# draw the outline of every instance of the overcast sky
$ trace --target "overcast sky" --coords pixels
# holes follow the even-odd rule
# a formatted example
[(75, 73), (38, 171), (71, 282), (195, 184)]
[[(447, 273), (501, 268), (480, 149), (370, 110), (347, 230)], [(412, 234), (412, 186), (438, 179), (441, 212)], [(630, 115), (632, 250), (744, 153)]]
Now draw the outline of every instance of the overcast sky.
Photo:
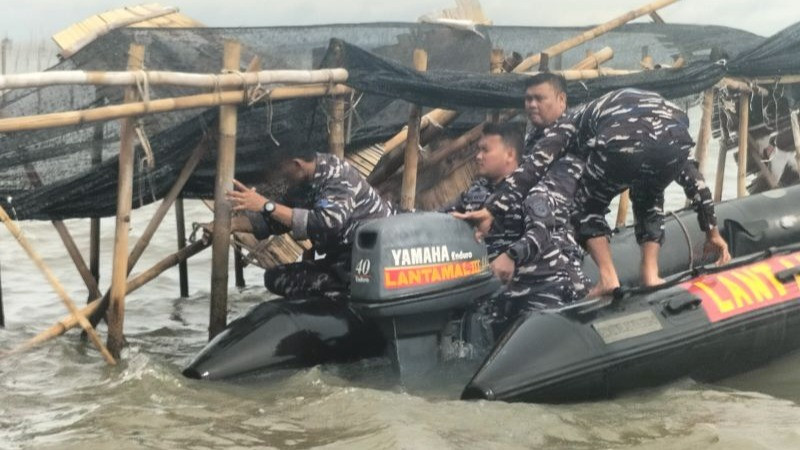
[[(165, 0), (159, 0), (162, 5), (179, 7), (182, 12), (209, 26), (262, 26), (389, 21), (415, 21), (420, 16), (433, 11), (454, 6), (455, 0)], [(800, 20), (800, 0), (682, 0), (661, 10), (660, 14), (667, 22), (724, 25), (746, 30), (766, 36)], [(601, 23), (648, 3), (653, 0), (481, 0), (485, 13), (497, 25), (584, 25)], [(96, 13), (122, 6), (137, 4), (136, 0), (26, 0), (22, 1), (0, 0), (0, 35), (4, 34), (14, 40), (46, 38), (71, 24)]]

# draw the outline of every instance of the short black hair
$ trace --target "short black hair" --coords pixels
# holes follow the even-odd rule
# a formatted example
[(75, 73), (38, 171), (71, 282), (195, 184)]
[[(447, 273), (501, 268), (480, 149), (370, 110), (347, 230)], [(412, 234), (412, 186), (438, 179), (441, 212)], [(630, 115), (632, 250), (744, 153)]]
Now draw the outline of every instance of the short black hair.
[(545, 83), (549, 83), (554, 89), (558, 93), (562, 92), (566, 94), (567, 92), (567, 83), (565, 78), (558, 74), (550, 72), (542, 72), (530, 77), (525, 80), (525, 87), (526, 91), (530, 87), (539, 85)]
[(518, 162), (521, 160), (523, 149), (524, 139), (520, 124), (510, 122), (500, 123), (489, 122), (483, 125), (482, 133), (484, 136), (491, 135), (496, 135), (500, 137), (504, 144), (511, 148), (515, 151), (515, 155)]

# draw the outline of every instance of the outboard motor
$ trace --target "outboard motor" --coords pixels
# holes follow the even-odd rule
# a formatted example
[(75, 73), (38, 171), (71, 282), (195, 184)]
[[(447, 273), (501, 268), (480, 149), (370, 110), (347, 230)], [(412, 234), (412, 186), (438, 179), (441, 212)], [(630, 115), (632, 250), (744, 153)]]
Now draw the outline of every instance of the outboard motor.
[(500, 289), (500, 283), (490, 272), (485, 245), (475, 239), (473, 229), (465, 222), (442, 213), (417, 213), (400, 215), (367, 223), (358, 229), (352, 253), (351, 306), (363, 316), (375, 320), (391, 347), (387, 353), (392, 357), (402, 375), (425, 373), (441, 360), (440, 345), (444, 331), (453, 318), (461, 316), (476, 303), (489, 297)]

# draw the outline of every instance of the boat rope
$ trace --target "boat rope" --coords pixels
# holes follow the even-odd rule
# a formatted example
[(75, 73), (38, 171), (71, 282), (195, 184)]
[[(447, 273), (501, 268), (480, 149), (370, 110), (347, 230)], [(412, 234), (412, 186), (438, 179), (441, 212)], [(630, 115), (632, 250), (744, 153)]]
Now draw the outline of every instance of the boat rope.
[(149, 107), (151, 98), (150, 93), (150, 85), (148, 72), (144, 70), (138, 70), (135, 75), (136, 85), (139, 95), (144, 105), (144, 110), (145, 114), (149, 112)]
[(679, 225), (683, 233), (687, 243), (689, 252), (689, 270), (693, 272), (695, 270), (694, 253), (693, 245), (692, 240), (687, 227), (680, 218), (674, 211), (670, 211), (670, 215), (672, 215), (675, 219)]

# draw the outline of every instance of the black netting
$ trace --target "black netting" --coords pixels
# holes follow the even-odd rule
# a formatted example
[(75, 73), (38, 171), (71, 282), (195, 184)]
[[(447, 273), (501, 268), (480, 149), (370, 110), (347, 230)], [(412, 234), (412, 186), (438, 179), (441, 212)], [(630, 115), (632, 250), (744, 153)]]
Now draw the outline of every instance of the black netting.
[[(368, 24), (302, 27), (215, 29), (119, 29), (97, 40), (51, 70), (123, 70), (126, 64), (128, 47), (133, 41), (146, 45), (146, 69), (212, 73), (219, 71), (224, 38), (234, 38), (243, 43), (243, 67), (258, 54), (265, 69), (310, 69), (330, 60), (329, 43), (331, 36), (342, 40), (344, 65), (351, 73), (349, 84), (363, 93), (353, 114), (348, 149), (379, 142), (401, 129), (408, 117), (408, 100), (434, 107), (458, 107), (464, 113), (449, 127), (450, 131), (464, 130), (485, 118), (485, 107), (520, 107), (521, 76), (487, 76), (490, 50), (497, 47), (527, 55), (532, 49), (542, 49), (582, 32), (583, 28), (478, 27), (480, 34), (427, 24)], [(115, 209), (119, 121), (107, 123), (0, 135), (0, 201), (22, 219), (48, 219), (113, 215)], [(651, 24), (626, 25), (564, 54), (560, 62), (565, 69), (582, 59), (586, 51), (611, 46), (616, 53), (610, 65), (619, 69), (638, 69), (644, 47), (656, 62), (667, 62), (681, 54), (690, 64), (681, 70), (660, 70), (626, 77), (599, 79), (569, 85), (572, 102), (587, 100), (618, 87), (636, 85), (674, 97), (699, 92), (724, 75), (725, 67), (708, 63), (711, 48), (723, 46), (732, 57), (727, 69), (745, 74), (789, 48), (796, 48), (796, 30), (789, 29), (766, 41), (749, 33), (723, 27)], [(323, 149), (327, 139), (327, 98), (285, 101), (239, 109), (236, 174), (245, 181), (262, 180), (269, 155), (283, 147), (302, 145)], [(205, 110), (190, 110), (144, 117), (140, 120), (155, 153), (156, 168), (148, 172), (137, 165), (134, 187), (134, 206), (162, 197), (174, 181), (183, 163), (204, 135), (215, 136), (217, 125), (217, 108)], [(122, 102), (122, 89), (85, 86), (61, 86), (13, 91), (5, 95), (2, 115), (11, 117), (87, 108)], [(217, 145), (213, 144), (185, 189), (187, 197), (212, 197)], [(414, 48), (425, 48), (429, 55), (429, 73), (421, 75), (409, 69)], [(151, 88), (152, 100), (196, 93), (194, 89), (157, 86)], [(798, 57), (780, 66), (781, 73), (794, 70)], [(552, 60), (551, 68), (558, 69), (558, 60)], [(136, 149), (138, 159), (144, 156), (140, 147)]]

